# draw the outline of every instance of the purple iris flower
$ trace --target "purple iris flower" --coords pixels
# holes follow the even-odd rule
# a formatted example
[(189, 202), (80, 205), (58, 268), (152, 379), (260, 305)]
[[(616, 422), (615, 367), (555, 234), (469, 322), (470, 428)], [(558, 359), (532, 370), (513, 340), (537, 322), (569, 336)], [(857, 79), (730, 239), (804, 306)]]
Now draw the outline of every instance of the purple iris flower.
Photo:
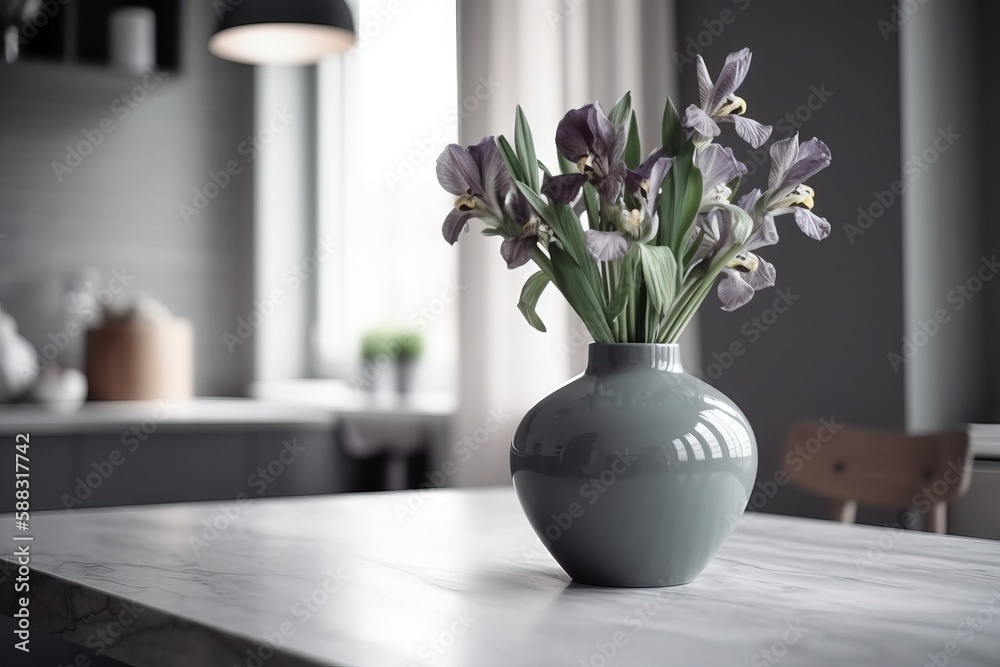
[[(718, 294), (723, 304), (723, 310), (732, 311), (748, 303), (756, 291), (775, 285), (776, 273), (774, 265), (752, 252), (757, 249), (777, 244), (778, 236), (773, 217), (765, 215), (747, 241), (742, 252), (733, 259), (723, 270), (723, 278), (718, 285)], [(758, 188), (741, 197), (738, 206), (752, 216), (762, 195)]]
[(648, 242), (657, 235), (659, 224), (657, 212), (658, 199), (662, 183), (673, 163), (673, 159), (666, 156), (664, 149), (656, 149), (634, 170), (627, 170), (624, 183), (638, 205), (635, 209), (622, 208), (617, 225), (617, 231), (588, 230), (585, 234), (587, 248), (593, 257), (601, 261), (609, 261), (623, 256), (634, 242)]
[(624, 130), (618, 130), (604, 114), (599, 103), (597, 102), (568, 112), (557, 126), (556, 145), (561, 155), (577, 165), (579, 173), (559, 175), (545, 179), (541, 192), (557, 203), (570, 205), (578, 198), (585, 183), (591, 182), (606, 201), (614, 201), (620, 193), (626, 174), (626, 165), (622, 159), (626, 138)]
[(750, 65), (752, 54), (747, 48), (729, 55), (717, 81), (713, 83), (703, 59), (697, 55), (697, 70), (700, 99), (700, 105), (692, 105), (685, 111), (682, 122), (685, 127), (693, 130), (708, 140), (720, 134), (719, 122), (734, 122), (737, 134), (756, 149), (766, 142), (773, 128), (743, 116), (747, 108), (745, 100), (734, 94), (747, 75)]
[(706, 212), (714, 206), (729, 204), (732, 192), (728, 186), (735, 179), (746, 174), (748, 170), (744, 164), (738, 161), (730, 148), (725, 148), (713, 143), (701, 146), (696, 151), (694, 161), (702, 175), (703, 193), (701, 211)]
[(503, 205), (513, 185), (494, 138), (490, 136), (485, 138), (478, 144), (464, 148), (455, 144), (448, 145), (437, 159), (437, 175), (439, 182), (444, 189), (457, 197), (454, 208), (447, 216), (442, 229), (444, 237), (451, 245), (455, 243), (471, 218), (479, 218), (489, 226), (500, 227), (503, 223)]
[(770, 151), (772, 163), (769, 178), (769, 188), (764, 199), (764, 211), (768, 216), (773, 217), (791, 213), (800, 229), (810, 238), (821, 240), (829, 235), (831, 227), (829, 222), (813, 213), (815, 191), (804, 182), (831, 164), (831, 153), (825, 143), (815, 137), (799, 145), (798, 134), (772, 144)]
[(546, 245), (551, 238), (551, 230), (525, 198), (519, 190), (513, 190), (506, 202), (506, 211), (513, 220), (516, 228), (520, 230), (519, 236), (507, 236), (501, 244), (500, 252), (509, 269), (515, 269), (527, 263), (540, 240)]
[(734, 310), (750, 301), (755, 291), (774, 285), (776, 274), (774, 266), (752, 252), (757, 249), (775, 244), (779, 240), (774, 217), (792, 213), (799, 228), (810, 238), (821, 240), (829, 235), (831, 227), (828, 221), (812, 213), (815, 191), (803, 182), (831, 164), (831, 152), (823, 142), (815, 138), (799, 145), (798, 134), (773, 144), (770, 150), (772, 163), (769, 178), (769, 188), (765, 194), (756, 189), (740, 199), (739, 206), (759, 222), (745, 245), (744, 250), (724, 270), (723, 280), (719, 284), (718, 291), (724, 310)]

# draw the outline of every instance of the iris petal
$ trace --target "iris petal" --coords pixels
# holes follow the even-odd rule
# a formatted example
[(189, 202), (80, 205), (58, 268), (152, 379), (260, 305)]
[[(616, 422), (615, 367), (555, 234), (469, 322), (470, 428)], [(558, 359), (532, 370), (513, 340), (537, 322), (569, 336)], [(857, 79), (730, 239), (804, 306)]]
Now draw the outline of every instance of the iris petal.
[(480, 143), (469, 148), (469, 153), (477, 165), (485, 191), (483, 193), (493, 215), (499, 219), (502, 218), (502, 205), (512, 186), (510, 177), (493, 135), (483, 139)]
[(460, 196), (470, 191), (474, 194), (479, 195), (483, 193), (483, 187), (481, 182), (479, 169), (475, 160), (467, 150), (456, 144), (451, 144), (446, 147), (438, 158), (436, 169), (439, 182), (444, 189), (455, 196)]
[(798, 149), (798, 133), (792, 136), (774, 143), (770, 148), (771, 166), (768, 185), (771, 190), (777, 190), (785, 180), (786, 175), (796, 161)]
[(816, 240), (821, 240), (827, 237), (831, 230), (831, 225), (827, 220), (818, 216), (806, 209), (800, 208), (796, 208), (794, 215), (795, 220), (800, 229), (808, 236)]
[(756, 291), (774, 286), (776, 278), (776, 273), (774, 265), (758, 256), (758, 265), (756, 270), (742, 276), (747, 283)]
[(666, 151), (662, 148), (658, 148), (653, 150), (645, 160), (634, 170), (627, 170), (626, 181), (627, 191), (632, 194), (638, 195), (643, 180), (649, 180), (652, 174), (653, 168), (661, 158), (666, 157)]
[(764, 125), (752, 119), (739, 115), (733, 115), (729, 117), (733, 120), (737, 134), (754, 148), (760, 148), (767, 140), (770, 136), (772, 131), (772, 126), (768, 125)]
[(509, 238), (504, 240), (501, 245), (500, 252), (509, 269), (514, 269), (524, 265), (530, 260), (532, 252), (536, 246), (537, 242), (537, 236), (523, 236), (516, 239)]
[(709, 193), (720, 185), (725, 185), (737, 177), (747, 172), (746, 166), (739, 162), (730, 148), (721, 146), (713, 143), (704, 146), (699, 149), (695, 157), (695, 164), (702, 173), (703, 191)]
[(712, 98), (712, 94), (714, 86), (706, 65), (700, 53), (696, 57), (700, 104), (702, 108), (708, 108), (710, 102)]
[(584, 185), (588, 180), (587, 174), (572, 174), (558, 175), (550, 178), (546, 177), (541, 188), (542, 193), (554, 201), (560, 204), (570, 205), (575, 201)]
[(610, 165), (608, 173), (595, 184), (599, 192), (604, 196), (607, 201), (615, 201), (618, 197), (621, 191), (626, 175), (626, 168), (624, 163), (620, 160), (613, 160)]
[(755, 188), (741, 197), (738, 201), (738, 205), (745, 211), (752, 216), (754, 216), (754, 209), (762, 194), (761, 190), (759, 188)]
[(782, 187), (787, 187), (801, 184), (828, 166), (832, 159), (831, 153), (827, 145), (816, 137), (801, 144), (797, 149), (795, 162), (790, 168), (785, 176)]
[(668, 157), (663, 157), (658, 160), (654, 166), (648, 178), (648, 188), (647, 201), (650, 209), (655, 210), (657, 204), (660, 188), (663, 181), (673, 164), (673, 159)]
[(746, 245), (748, 250), (754, 250), (763, 247), (774, 245), (778, 242), (779, 238), (773, 216), (766, 215), (760, 225), (752, 234)]
[(594, 105), (589, 104), (583, 107), (568, 111), (557, 126), (556, 139), (556, 145), (559, 153), (572, 162), (576, 162), (588, 156), (594, 139), (589, 123), (589, 119)]
[(712, 98), (706, 109), (710, 113), (715, 112), (725, 98), (736, 91), (745, 79), (749, 69), (752, 55), (749, 49), (745, 48), (740, 51), (730, 54), (715, 84)]
[(723, 269), (723, 278), (718, 287), (718, 295), (723, 304), (722, 309), (726, 311), (733, 311), (749, 302), (753, 298), (754, 292), (754, 288), (747, 283), (738, 271), (731, 269)]
[(453, 208), (446, 218), (442, 230), (443, 236), (448, 243), (454, 245), (465, 228), (469, 220), (473, 217), (471, 213), (466, 211), (461, 211)]
[(623, 256), (628, 251), (628, 242), (619, 232), (603, 232), (595, 230), (589, 230), (585, 232), (586, 245), (588, 250), (592, 256), (601, 261), (609, 261)]
[(681, 123), (686, 127), (693, 129), (703, 136), (714, 137), (720, 135), (720, 128), (715, 122), (706, 112), (695, 105), (691, 105), (686, 109)]

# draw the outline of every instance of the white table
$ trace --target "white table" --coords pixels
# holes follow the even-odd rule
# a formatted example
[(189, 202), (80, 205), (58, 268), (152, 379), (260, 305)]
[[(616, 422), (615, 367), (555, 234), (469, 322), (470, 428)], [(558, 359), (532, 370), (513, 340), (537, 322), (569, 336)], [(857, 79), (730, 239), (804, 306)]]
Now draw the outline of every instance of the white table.
[[(219, 504), (196, 504), (32, 516), (32, 615), (34, 631), (47, 630), (81, 644), (114, 626), (123, 637), (108, 654), (141, 667), (250, 664), (250, 653), (269, 656), (265, 666), (307, 665), (564, 666), (610, 665), (728, 667), (743, 665), (922, 667), (933, 656), (947, 656), (947, 665), (1000, 665), (1000, 543), (762, 515), (749, 515), (704, 574), (694, 584), (670, 589), (601, 589), (572, 584), (538, 544), (509, 489), (374, 494), (251, 502), (229, 521)], [(11, 615), (13, 590), (0, 585), (0, 610)], [(0, 539), (12, 545), (13, 520), (0, 518)], [(205, 520), (221, 527), (215, 537), (203, 533)], [(205, 539), (195, 556), (191, 538)]]

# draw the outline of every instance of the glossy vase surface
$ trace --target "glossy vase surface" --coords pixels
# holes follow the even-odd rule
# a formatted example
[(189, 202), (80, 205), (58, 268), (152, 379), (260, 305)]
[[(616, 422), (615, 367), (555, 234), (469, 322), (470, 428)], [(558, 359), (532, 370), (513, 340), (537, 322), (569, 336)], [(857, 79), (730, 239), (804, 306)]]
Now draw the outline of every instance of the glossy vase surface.
[(514, 487), (524, 512), (543, 544), (572, 579), (583, 584), (624, 587), (650, 587), (676, 585), (693, 581), (708, 564), (743, 515), (757, 472), (757, 447), (751, 427), (740, 409), (718, 390), (682, 370), (678, 345), (632, 344), (591, 344), (587, 371), (551, 393), (529, 410), (518, 427), (511, 446), (510, 463)]

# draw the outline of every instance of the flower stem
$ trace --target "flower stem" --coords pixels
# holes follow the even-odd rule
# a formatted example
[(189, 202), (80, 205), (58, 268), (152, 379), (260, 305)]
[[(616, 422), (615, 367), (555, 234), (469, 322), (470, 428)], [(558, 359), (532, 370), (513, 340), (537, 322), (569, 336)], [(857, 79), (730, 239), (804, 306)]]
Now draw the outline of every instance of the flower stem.
[(531, 258), (539, 268), (549, 279), (552, 284), (558, 287), (552, 265), (551, 260), (537, 245), (532, 251)]
[(672, 311), (669, 318), (669, 322), (664, 338), (665, 342), (675, 343), (711, 290), (715, 280), (729, 262), (744, 249), (741, 244), (732, 247), (714, 263), (705, 276), (688, 288), (690, 292), (679, 301), (681, 307)]

